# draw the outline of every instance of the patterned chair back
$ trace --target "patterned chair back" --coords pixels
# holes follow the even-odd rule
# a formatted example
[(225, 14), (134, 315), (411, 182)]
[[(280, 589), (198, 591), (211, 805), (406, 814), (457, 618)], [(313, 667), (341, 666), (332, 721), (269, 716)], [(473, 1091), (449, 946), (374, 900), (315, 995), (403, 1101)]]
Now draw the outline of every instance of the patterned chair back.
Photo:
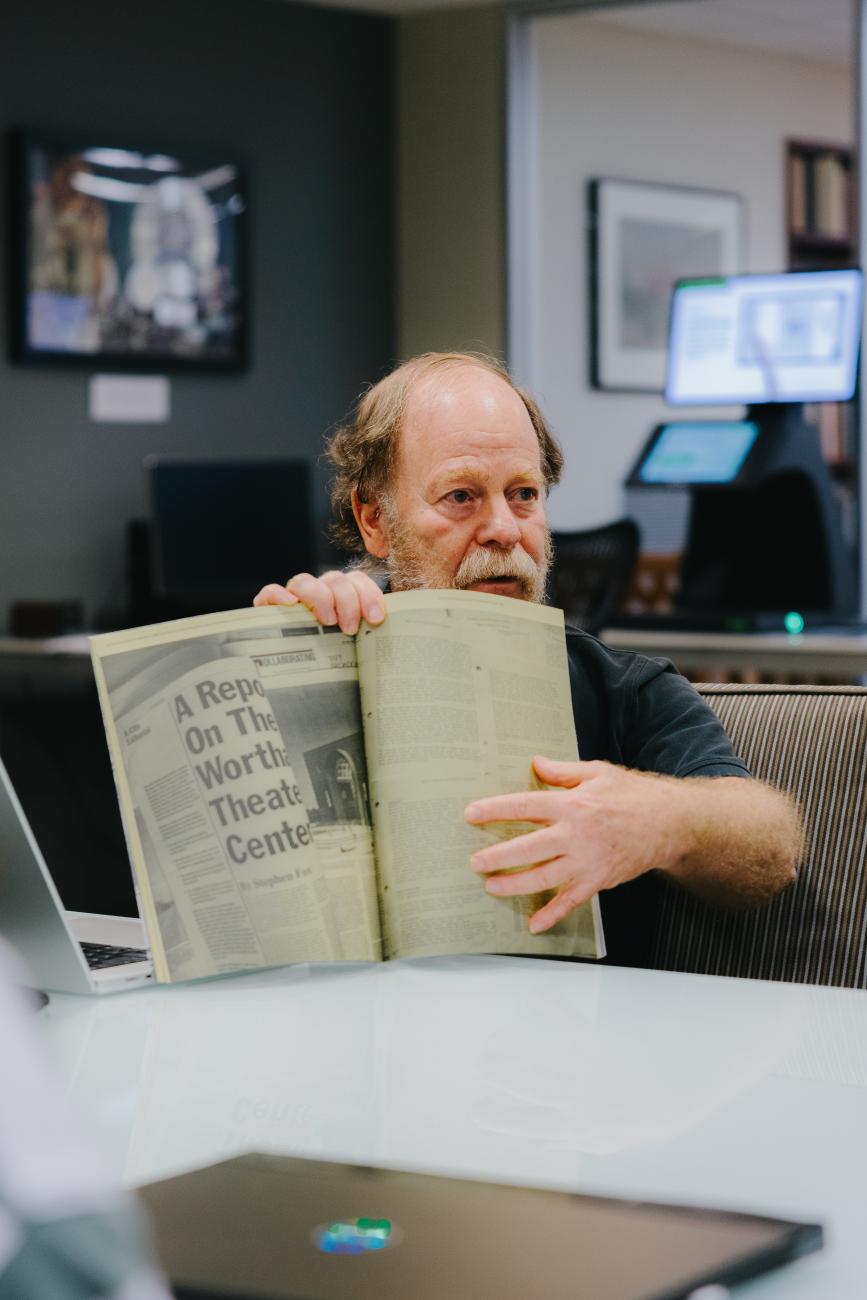
[(672, 886), (667, 886), (652, 964), (661, 969), (862, 988), (867, 986), (867, 688), (839, 686), (754, 685), (702, 685), (698, 689), (720, 718), (737, 751), (755, 775), (792, 795), (802, 811), (805, 828), (797, 883), (768, 906), (738, 913), (703, 903)]

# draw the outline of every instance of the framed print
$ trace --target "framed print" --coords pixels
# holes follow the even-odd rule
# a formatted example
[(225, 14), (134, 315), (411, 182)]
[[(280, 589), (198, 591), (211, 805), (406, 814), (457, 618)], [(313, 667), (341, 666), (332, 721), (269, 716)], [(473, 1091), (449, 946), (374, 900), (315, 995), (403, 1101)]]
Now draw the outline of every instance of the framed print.
[(13, 195), (16, 206), (16, 237), (13, 244), (12, 344), (18, 360), (86, 363), (92, 367), (132, 370), (195, 367), (238, 367), (245, 361), (246, 290), (244, 260), (244, 232), (247, 204), (241, 168), (229, 155), (175, 150), (167, 142), (149, 149), (130, 141), (109, 141), (98, 131), (68, 135), (21, 133), (15, 139)]
[(680, 278), (734, 274), (743, 268), (743, 203), (734, 193), (604, 178), (590, 181), (591, 335), (592, 380), (594, 387), (611, 390), (660, 392), (664, 389), (669, 316), (673, 285)]

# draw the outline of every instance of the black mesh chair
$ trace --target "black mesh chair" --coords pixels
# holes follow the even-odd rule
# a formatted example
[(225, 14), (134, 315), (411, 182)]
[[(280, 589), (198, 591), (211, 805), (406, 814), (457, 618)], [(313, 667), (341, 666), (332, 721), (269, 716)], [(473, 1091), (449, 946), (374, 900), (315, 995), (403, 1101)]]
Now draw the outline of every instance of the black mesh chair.
[(566, 621), (593, 634), (598, 633), (619, 611), (633, 576), (639, 551), (640, 531), (633, 519), (626, 518), (597, 528), (575, 532), (553, 533), (555, 555), (549, 582), (549, 603), (564, 610)]

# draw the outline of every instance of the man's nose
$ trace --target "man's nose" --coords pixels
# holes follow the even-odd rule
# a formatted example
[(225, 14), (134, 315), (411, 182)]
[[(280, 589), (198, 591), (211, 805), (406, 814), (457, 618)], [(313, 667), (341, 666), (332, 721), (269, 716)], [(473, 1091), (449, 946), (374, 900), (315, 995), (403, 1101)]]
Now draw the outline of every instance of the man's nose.
[(509, 502), (504, 496), (490, 498), (480, 521), (476, 539), (480, 545), (493, 544), (510, 549), (520, 541), (521, 534), (519, 524)]

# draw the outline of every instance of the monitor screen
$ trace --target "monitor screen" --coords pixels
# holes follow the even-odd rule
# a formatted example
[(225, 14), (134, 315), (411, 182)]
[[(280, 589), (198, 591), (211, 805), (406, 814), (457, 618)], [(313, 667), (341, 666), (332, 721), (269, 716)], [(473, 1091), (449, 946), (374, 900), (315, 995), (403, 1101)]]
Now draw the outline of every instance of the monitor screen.
[(681, 281), (675, 288), (671, 312), (666, 400), (675, 405), (745, 403), (843, 401), (850, 399), (855, 392), (862, 317), (863, 277), (860, 269), (741, 276)]
[(208, 605), (217, 609), (249, 604), (258, 590), (267, 582), (290, 573), (311, 570), (315, 564), (315, 540), (311, 521), (310, 476), (308, 462), (295, 460), (180, 460), (169, 457), (150, 457), (145, 465), (149, 483), (153, 591), (160, 597)]
[(643, 452), (630, 479), (635, 483), (653, 485), (726, 484), (736, 479), (758, 435), (758, 425), (749, 421), (726, 422), (694, 422), (668, 423), (658, 427)]

